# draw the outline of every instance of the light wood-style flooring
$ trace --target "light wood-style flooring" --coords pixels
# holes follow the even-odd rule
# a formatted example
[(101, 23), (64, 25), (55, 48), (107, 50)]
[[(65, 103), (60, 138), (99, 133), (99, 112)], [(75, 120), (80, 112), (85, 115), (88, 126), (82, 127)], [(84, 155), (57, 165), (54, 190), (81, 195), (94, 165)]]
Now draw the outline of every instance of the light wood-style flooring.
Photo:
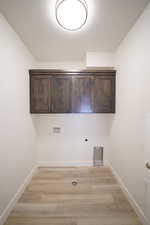
[[(100, 168), (75, 168), (40, 168), (34, 177), (9, 217), (5, 225), (139, 225), (141, 224), (135, 213), (124, 195), (109, 168), (104, 167)], [(73, 180), (78, 182), (77, 186), (72, 185)]]

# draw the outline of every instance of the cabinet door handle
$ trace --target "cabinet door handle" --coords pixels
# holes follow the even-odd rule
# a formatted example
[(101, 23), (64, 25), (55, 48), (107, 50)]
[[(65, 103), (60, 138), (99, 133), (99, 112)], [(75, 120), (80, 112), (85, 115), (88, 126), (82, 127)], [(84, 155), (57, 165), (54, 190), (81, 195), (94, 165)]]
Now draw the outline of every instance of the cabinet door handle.
[(146, 164), (146, 168), (149, 169), (150, 169), (150, 163), (148, 161)]

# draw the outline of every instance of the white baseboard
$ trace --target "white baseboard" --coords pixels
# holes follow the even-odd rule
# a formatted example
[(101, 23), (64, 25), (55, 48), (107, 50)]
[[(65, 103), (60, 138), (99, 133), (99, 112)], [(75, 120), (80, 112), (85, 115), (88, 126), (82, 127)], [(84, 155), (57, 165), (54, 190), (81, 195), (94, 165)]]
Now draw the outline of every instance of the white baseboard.
[(0, 216), (0, 225), (3, 225), (6, 221), (9, 215), (15, 206), (15, 205), (25, 190), (27, 186), (30, 182), (33, 176), (36, 172), (37, 170), (37, 166), (35, 166), (31, 171), (30, 173), (26, 178), (24, 182), (20, 187), (17, 192), (11, 200)]
[[(86, 166), (84, 167), (88, 166), (86, 167), (91, 166), (89, 167), (93, 166), (93, 161), (38, 161), (37, 166), (40, 167), (79, 167), (82, 166), (80, 167), (84, 166), (82, 167)], [(106, 162), (105, 160), (104, 165), (108, 165), (107, 160)]]
[(93, 162), (91, 161), (38, 161), (38, 167), (72, 167), (76, 166), (74, 167), (79, 166), (92, 166), (93, 164)]
[(121, 178), (113, 167), (110, 162), (108, 162), (108, 166), (109, 166), (113, 174), (117, 180), (122, 190), (130, 203), (135, 211), (140, 220), (143, 225), (150, 225), (147, 218), (146, 217), (143, 211), (138, 204), (132, 195), (128, 190)]

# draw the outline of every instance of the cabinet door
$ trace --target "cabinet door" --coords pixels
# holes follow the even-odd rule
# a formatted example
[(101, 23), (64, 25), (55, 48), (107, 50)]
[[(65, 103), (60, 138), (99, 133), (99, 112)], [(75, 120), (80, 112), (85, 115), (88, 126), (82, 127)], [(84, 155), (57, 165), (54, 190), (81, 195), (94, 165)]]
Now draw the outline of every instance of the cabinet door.
[(50, 112), (50, 102), (51, 104), (50, 97), (50, 87), (51, 83), (48, 77), (40, 76), (32, 76), (30, 82), (30, 108), (31, 113), (46, 113)]
[(72, 83), (72, 78), (70, 77), (64, 77), (60, 76), (62, 77), (56, 77), (52, 79), (52, 112), (55, 113), (67, 113), (71, 112), (71, 101)]
[(94, 82), (94, 111), (97, 113), (114, 113), (115, 111), (115, 76), (102, 76), (96, 77), (95, 75)]
[(85, 77), (81, 76), (79, 77), (74, 77), (72, 78), (73, 82), (72, 102), (72, 112), (75, 113), (89, 113), (93, 112), (93, 81), (92, 77), (88, 76)]

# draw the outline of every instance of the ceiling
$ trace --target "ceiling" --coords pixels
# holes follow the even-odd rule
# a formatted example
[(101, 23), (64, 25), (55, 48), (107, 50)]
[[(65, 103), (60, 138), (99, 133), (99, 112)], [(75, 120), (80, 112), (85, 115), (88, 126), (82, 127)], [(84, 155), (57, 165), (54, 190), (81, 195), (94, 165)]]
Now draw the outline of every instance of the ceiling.
[(91, 51), (114, 51), (124, 37), (133, 25), (150, 0), (86, 0), (88, 5), (89, 12), (88, 20), (85, 27), (81, 30), (77, 32), (71, 32), (63, 30), (57, 25), (54, 12), (56, 0), (0, 0), (0, 10), (19, 35), (35, 58), (39, 61), (75, 61), (73, 60), (79, 61), (85, 59), (86, 52)]

